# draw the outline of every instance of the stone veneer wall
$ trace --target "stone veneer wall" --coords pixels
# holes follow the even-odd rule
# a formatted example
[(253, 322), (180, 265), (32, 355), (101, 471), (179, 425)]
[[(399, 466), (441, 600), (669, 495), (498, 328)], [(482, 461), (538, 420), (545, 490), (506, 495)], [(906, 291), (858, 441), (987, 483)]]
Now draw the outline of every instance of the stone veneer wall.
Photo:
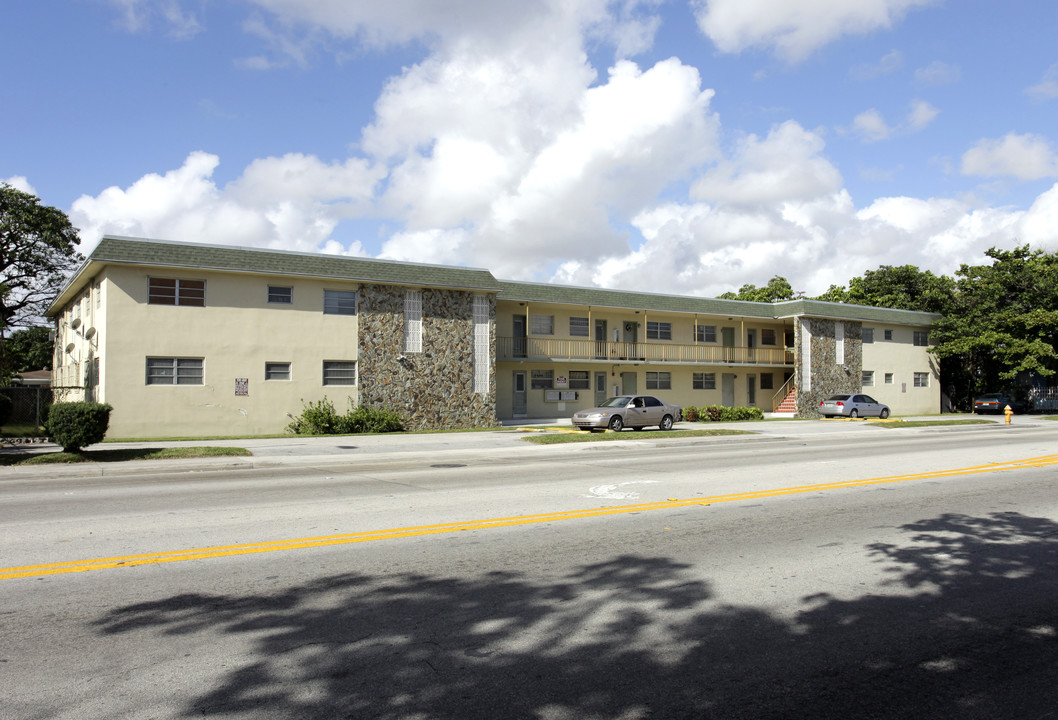
[[(802, 349), (802, 322), (795, 323), (795, 345), (798, 350), (796, 357), (795, 374), (798, 379), (797, 414), (800, 418), (818, 416), (818, 404), (828, 396), (839, 393), (857, 393), (861, 391), (862, 373), (862, 323), (858, 322), (813, 318), (808, 318), (809, 330), (811, 337), (811, 389), (805, 393), (801, 386), (803, 356)], [(838, 322), (844, 323), (844, 363), (840, 365), (835, 362), (836, 351), (835, 328)]]
[(490, 296), (489, 393), (473, 393), (473, 293), (465, 291), (422, 289), (422, 353), (403, 353), (405, 287), (362, 284), (358, 293), (359, 335), (359, 394), (361, 404), (393, 410), (405, 418), (407, 427), (414, 430), (465, 427), (490, 427), (498, 424), (495, 411), (495, 296)]

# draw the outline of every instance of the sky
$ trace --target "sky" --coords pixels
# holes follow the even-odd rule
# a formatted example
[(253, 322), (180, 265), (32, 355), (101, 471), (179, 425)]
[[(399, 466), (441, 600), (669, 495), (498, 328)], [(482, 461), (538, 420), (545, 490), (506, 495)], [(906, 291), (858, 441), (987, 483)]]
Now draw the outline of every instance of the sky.
[(79, 232), (84, 255), (106, 234), (488, 268), (497, 278), (710, 297), (785, 276), (796, 292), (812, 296), (884, 265), (906, 265), (952, 276), (961, 264), (985, 264), (988, 247), (1058, 249), (1058, 3), (1050, 0), (374, 0), (5, 0), (0, 6), (1, 47), (0, 180), (67, 212)]

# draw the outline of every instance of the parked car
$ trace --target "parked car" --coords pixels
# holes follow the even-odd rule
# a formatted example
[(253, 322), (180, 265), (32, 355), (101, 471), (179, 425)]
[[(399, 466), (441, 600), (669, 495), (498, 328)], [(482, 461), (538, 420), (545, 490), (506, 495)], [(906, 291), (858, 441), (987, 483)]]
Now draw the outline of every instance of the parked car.
[(599, 406), (574, 413), (571, 422), (580, 429), (594, 431), (606, 429), (620, 432), (625, 426), (638, 430), (646, 426), (656, 425), (662, 430), (668, 431), (682, 416), (681, 408), (664, 402), (654, 396), (642, 395), (625, 395), (610, 398)]
[(819, 411), (826, 418), (841, 416), (854, 418), (859, 417), (878, 417), (882, 419), (888, 418), (890, 414), (889, 407), (864, 394), (836, 394), (820, 402)]
[(1029, 407), (1026, 402), (1018, 400), (1007, 394), (1003, 393), (989, 393), (979, 396), (974, 399), (973, 408), (974, 413), (978, 414), (989, 413), (1004, 413), (1007, 405), (1009, 405), (1015, 413), (1023, 413), (1028, 411)]

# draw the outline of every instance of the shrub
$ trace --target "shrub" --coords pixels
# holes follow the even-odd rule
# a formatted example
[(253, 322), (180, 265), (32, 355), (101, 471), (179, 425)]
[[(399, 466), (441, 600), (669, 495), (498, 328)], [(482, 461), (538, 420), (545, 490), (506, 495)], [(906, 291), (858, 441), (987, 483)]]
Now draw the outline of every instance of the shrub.
[(326, 397), (322, 400), (308, 403), (300, 415), (287, 426), (287, 431), (296, 434), (346, 434), (396, 432), (404, 429), (402, 419), (392, 411), (360, 405), (341, 415), (337, 413), (332, 402)]
[(62, 402), (53, 404), (49, 411), (46, 429), (50, 438), (68, 452), (79, 452), (86, 446), (100, 442), (104, 439), (108, 426), (112, 407), (108, 404), (80, 401), (82, 402)]
[(744, 421), (753, 420), (760, 420), (764, 418), (763, 411), (758, 407), (729, 407), (712, 405), (698, 409), (701, 421), (724, 422)]
[(699, 409), (693, 406), (689, 406), (684, 408), (683, 409), (683, 416), (685, 421), (690, 422), (699, 422)]

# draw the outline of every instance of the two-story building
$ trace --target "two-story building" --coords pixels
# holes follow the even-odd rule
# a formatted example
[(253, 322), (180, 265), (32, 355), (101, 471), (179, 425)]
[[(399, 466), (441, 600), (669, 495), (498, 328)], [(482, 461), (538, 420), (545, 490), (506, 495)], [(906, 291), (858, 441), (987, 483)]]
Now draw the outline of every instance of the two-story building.
[(752, 405), (771, 412), (788, 396), (788, 411), (811, 417), (821, 397), (837, 392), (868, 392), (900, 414), (938, 413), (941, 402), (936, 364), (929, 353), (928, 330), (936, 315), (806, 300), (769, 304), (496, 280), (488, 270), (106, 236), (64, 287), (48, 312), (57, 330), (53, 381), (62, 399), (90, 398), (113, 405), (110, 437), (236, 435), (280, 433), (305, 404), (328, 397), (341, 412), (351, 403), (394, 409), (412, 429), (493, 426), (501, 419), (562, 417), (618, 393), (649, 392), (677, 405)]

